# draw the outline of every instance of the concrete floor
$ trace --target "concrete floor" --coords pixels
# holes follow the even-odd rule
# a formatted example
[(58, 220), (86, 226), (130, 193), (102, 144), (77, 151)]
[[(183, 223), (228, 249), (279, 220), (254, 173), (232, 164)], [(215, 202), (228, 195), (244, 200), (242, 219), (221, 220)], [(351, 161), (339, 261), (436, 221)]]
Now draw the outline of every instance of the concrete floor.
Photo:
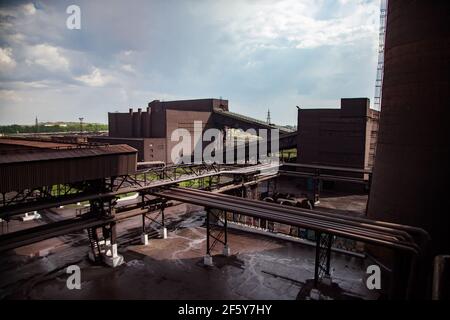
[[(369, 194), (362, 192), (362, 186), (359, 192), (328, 190), (322, 190), (320, 193), (320, 203), (316, 205), (316, 209), (318, 210), (347, 215), (360, 216), (365, 216), (366, 206)], [(291, 177), (282, 177), (284, 176), (278, 178), (277, 189), (276, 191), (282, 193), (287, 193), (295, 195), (300, 195), (304, 193), (308, 193), (307, 189), (302, 190), (299, 186), (298, 181)]]
[[(232, 256), (226, 257), (220, 255), (222, 248), (218, 245), (214, 254), (215, 267), (205, 267), (202, 263), (206, 248), (206, 240), (204, 224), (204, 212), (202, 208), (187, 204), (183, 204), (166, 209), (166, 213), (169, 232), (169, 239), (151, 239), (148, 246), (139, 245), (140, 225), (141, 221), (140, 217), (126, 220), (118, 224), (119, 253), (124, 256), (126, 264), (114, 269), (93, 265), (85, 258), (89, 249), (85, 232), (73, 234), (24, 247), (0, 256), (0, 298), (23, 299), (296, 299), (302, 288), (307, 287), (314, 275), (314, 257), (315, 251), (313, 247), (240, 231), (230, 231), (229, 240)], [(344, 299), (354, 298), (369, 299), (377, 299), (377, 294), (367, 290), (363, 281), (365, 274), (362, 259), (337, 253), (332, 255), (333, 280), (339, 287), (337, 298)], [(74, 263), (81, 267), (82, 290), (68, 290), (66, 286), (66, 267)], [(74, 214), (72, 209), (59, 209), (58, 214), (50, 213), (43, 213), (43, 219), (57, 219)]]

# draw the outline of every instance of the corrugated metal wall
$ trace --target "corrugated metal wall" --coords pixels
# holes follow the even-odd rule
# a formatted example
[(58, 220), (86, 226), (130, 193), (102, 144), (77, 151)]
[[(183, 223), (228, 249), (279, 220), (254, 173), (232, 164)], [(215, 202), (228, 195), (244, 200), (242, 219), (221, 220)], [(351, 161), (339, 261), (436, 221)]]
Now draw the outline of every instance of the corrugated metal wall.
[[(136, 169), (137, 151), (132, 148), (127, 146), (130, 151), (91, 156), (31, 161), (0, 163), (0, 192), (20, 191), (26, 189), (65, 183), (72, 183), (87, 180), (92, 180), (133, 173)], [(71, 152), (76, 152), (76, 150), (71, 150)]]

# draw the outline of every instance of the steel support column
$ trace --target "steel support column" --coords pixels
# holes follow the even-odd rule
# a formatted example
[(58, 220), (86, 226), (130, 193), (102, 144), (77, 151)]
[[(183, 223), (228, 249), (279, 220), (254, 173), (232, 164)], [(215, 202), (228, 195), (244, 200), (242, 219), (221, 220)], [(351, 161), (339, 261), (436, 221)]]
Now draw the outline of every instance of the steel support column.
[(324, 275), (330, 276), (331, 249), (333, 241), (333, 235), (325, 233), (320, 233), (316, 232), (316, 249), (315, 262), (314, 285), (315, 289), (322, 279)]
[(208, 208), (206, 210), (206, 237), (207, 243), (206, 254), (211, 256), (211, 253), (217, 243), (220, 243), (227, 247), (228, 243), (228, 226), (226, 212), (221, 210)]
[[(141, 207), (143, 209), (147, 209), (147, 211), (142, 214), (142, 233), (147, 235), (148, 231), (145, 224), (147, 219), (159, 226), (165, 229), (165, 208), (167, 205), (167, 200), (163, 198), (159, 198), (148, 200), (145, 198), (145, 194), (142, 194), (142, 198)], [(154, 227), (152, 231), (157, 231)], [(160, 221), (158, 218), (161, 216)]]

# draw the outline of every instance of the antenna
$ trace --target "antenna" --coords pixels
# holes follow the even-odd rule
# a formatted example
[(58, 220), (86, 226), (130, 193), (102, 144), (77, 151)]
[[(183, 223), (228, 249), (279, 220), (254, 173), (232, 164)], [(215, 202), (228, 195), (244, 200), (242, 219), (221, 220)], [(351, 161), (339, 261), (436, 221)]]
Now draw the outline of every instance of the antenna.
[(83, 133), (83, 122), (84, 118), (82, 117), (79, 118), (80, 124), (80, 133)]
[(267, 124), (271, 124), (271, 122), (270, 109), (268, 109), (267, 116), (267, 121), (266, 119)]
[(380, 110), (381, 108), (382, 87), (384, 70), (384, 52), (385, 38), (386, 24), (387, 8), (387, 4), (388, 0), (380, 0), (380, 19), (379, 36), (378, 59), (377, 71), (375, 87), (374, 102), (374, 109)]

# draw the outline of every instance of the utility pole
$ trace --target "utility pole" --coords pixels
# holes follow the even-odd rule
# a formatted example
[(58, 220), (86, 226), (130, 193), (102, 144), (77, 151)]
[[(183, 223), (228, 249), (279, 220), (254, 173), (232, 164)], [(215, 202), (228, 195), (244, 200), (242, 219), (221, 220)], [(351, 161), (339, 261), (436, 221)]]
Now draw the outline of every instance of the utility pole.
[(84, 118), (82, 117), (79, 118), (80, 124), (80, 132), (82, 135), (83, 131), (83, 122)]

